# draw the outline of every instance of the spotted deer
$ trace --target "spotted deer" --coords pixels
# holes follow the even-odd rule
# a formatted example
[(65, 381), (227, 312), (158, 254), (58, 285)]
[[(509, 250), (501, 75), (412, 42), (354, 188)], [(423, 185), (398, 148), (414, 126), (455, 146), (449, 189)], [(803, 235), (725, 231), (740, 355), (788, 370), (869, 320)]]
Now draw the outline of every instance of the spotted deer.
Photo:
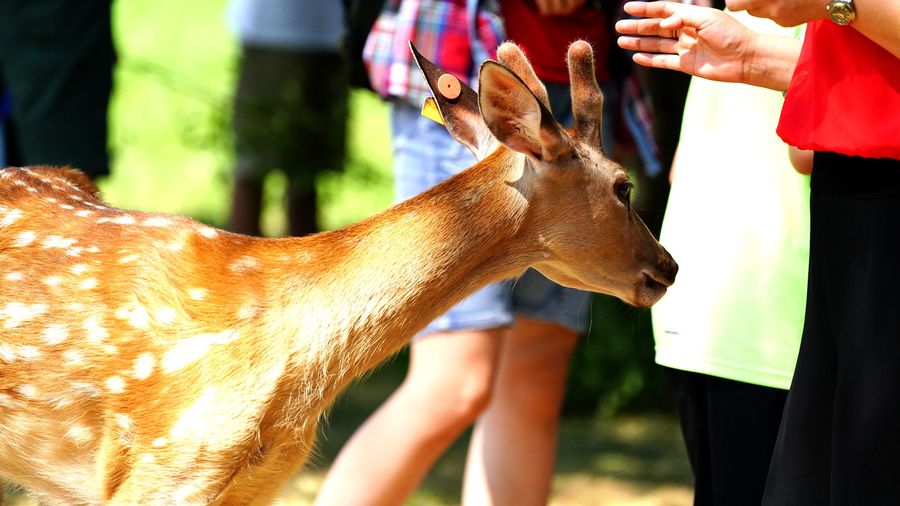
[[(415, 332), (464, 296), (489, 282), (518, 275), (531, 266), (563, 285), (610, 294), (641, 308), (652, 305), (673, 281), (677, 266), (629, 206), (630, 183), (624, 170), (605, 156), (600, 143), (601, 95), (595, 80), (590, 45), (576, 41), (568, 51), (575, 121), (573, 129), (563, 129), (550, 114), (546, 92), (519, 48), (508, 42), (498, 49), (498, 60), (483, 63), (479, 76), (480, 95), (464, 85), (454, 99), (435, 93), (439, 111), (449, 131), (481, 161), (436, 187), (357, 224), (308, 237), (275, 239), (255, 238), (224, 232), (182, 217), (118, 210), (102, 202), (88, 178), (74, 169), (10, 168), (0, 172), (0, 457), (0, 478), (22, 485), (46, 504), (268, 504), (310, 453), (318, 420), (347, 383), (400, 349)], [(434, 90), (443, 71), (419, 56), (425, 77)]]

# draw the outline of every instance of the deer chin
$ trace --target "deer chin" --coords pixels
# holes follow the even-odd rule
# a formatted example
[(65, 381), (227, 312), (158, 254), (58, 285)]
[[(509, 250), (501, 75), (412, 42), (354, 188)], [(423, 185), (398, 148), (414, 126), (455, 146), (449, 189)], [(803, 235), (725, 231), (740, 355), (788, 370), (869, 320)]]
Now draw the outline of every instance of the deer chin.
[(666, 294), (668, 286), (662, 282), (658, 281), (645, 273), (643, 279), (636, 284), (632, 300), (625, 300), (635, 306), (641, 308), (649, 308), (657, 302)]

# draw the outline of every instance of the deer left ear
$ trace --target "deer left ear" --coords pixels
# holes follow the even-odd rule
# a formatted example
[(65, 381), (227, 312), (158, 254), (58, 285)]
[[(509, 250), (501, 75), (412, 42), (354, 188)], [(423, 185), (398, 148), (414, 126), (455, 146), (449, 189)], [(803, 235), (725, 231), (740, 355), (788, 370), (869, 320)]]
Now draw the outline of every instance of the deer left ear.
[(488, 60), (482, 64), (479, 75), (479, 100), (481, 113), (487, 126), (496, 138), (508, 148), (525, 154), (537, 160), (550, 162), (573, 150), (568, 137), (552, 114), (517, 75), (499, 63)]
[(496, 144), (479, 111), (478, 96), (474, 90), (451, 74), (446, 72), (420, 54), (411, 41), (410, 49), (431, 90), (444, 124), (451, 136), (470, 150), (479, 161), (493, 150)]

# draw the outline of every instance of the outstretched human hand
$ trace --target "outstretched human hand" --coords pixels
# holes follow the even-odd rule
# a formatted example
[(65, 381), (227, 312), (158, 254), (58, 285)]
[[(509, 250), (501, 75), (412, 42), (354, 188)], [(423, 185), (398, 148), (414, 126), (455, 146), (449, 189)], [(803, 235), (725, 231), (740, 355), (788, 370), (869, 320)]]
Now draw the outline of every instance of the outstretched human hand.
[(670, 69), (713, 80), (729, 82), (740, 82), (780, 90), (787, 88), (799, 54), (800, 42), (792, 38), (760, 35), (747, 28), (728, 14), (716, 9), (665, 1), (649, 2), (627, 2), (624, 7), (627, 13), (644, 18), (622, 20), (616, 23), (616, 30), (624, 35), (617, 40), (621, 48), (636, 51), (632, 58), (638, 64), (650, 67)]
[(744, 66), (751, 61), (757, 35), (726, 14), (716, 9), (671, 2), (627, 2), (624, 7), (627, 13), (644, 18), (619, 20), (616, 24), (616, 31), (625, 35), (618, 39), (619, 47), (638, 52), (632, 57), (636, 63), (646, 66), (676, 70), (697, 76), (719, 81), (744, 82), (747, 71)]

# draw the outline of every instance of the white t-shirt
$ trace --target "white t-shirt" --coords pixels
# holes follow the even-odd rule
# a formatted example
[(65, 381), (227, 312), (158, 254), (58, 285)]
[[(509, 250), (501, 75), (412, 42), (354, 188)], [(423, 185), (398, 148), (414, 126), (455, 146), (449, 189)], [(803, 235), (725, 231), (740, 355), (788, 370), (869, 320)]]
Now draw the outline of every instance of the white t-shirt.
[[(808, 262), (809, 224), (809, 179), (795, 172), (789, 163), (788, 148), (775, 133), (783, 97), (775, 91), (739, 84), (715, 82), (694, 78), (688, 94), (677, 156), (673, 166), (673, 183), (660, 239), (681, 267), (675, 284), (652, 311), (657, 363), (666, 366), (774, 388), (789, 388), (795, 365), (804, 316)], [(756, 31), (793, 37), (795, 30), (782, 28), (770, 21), (735, 12), (735, 17)]]

